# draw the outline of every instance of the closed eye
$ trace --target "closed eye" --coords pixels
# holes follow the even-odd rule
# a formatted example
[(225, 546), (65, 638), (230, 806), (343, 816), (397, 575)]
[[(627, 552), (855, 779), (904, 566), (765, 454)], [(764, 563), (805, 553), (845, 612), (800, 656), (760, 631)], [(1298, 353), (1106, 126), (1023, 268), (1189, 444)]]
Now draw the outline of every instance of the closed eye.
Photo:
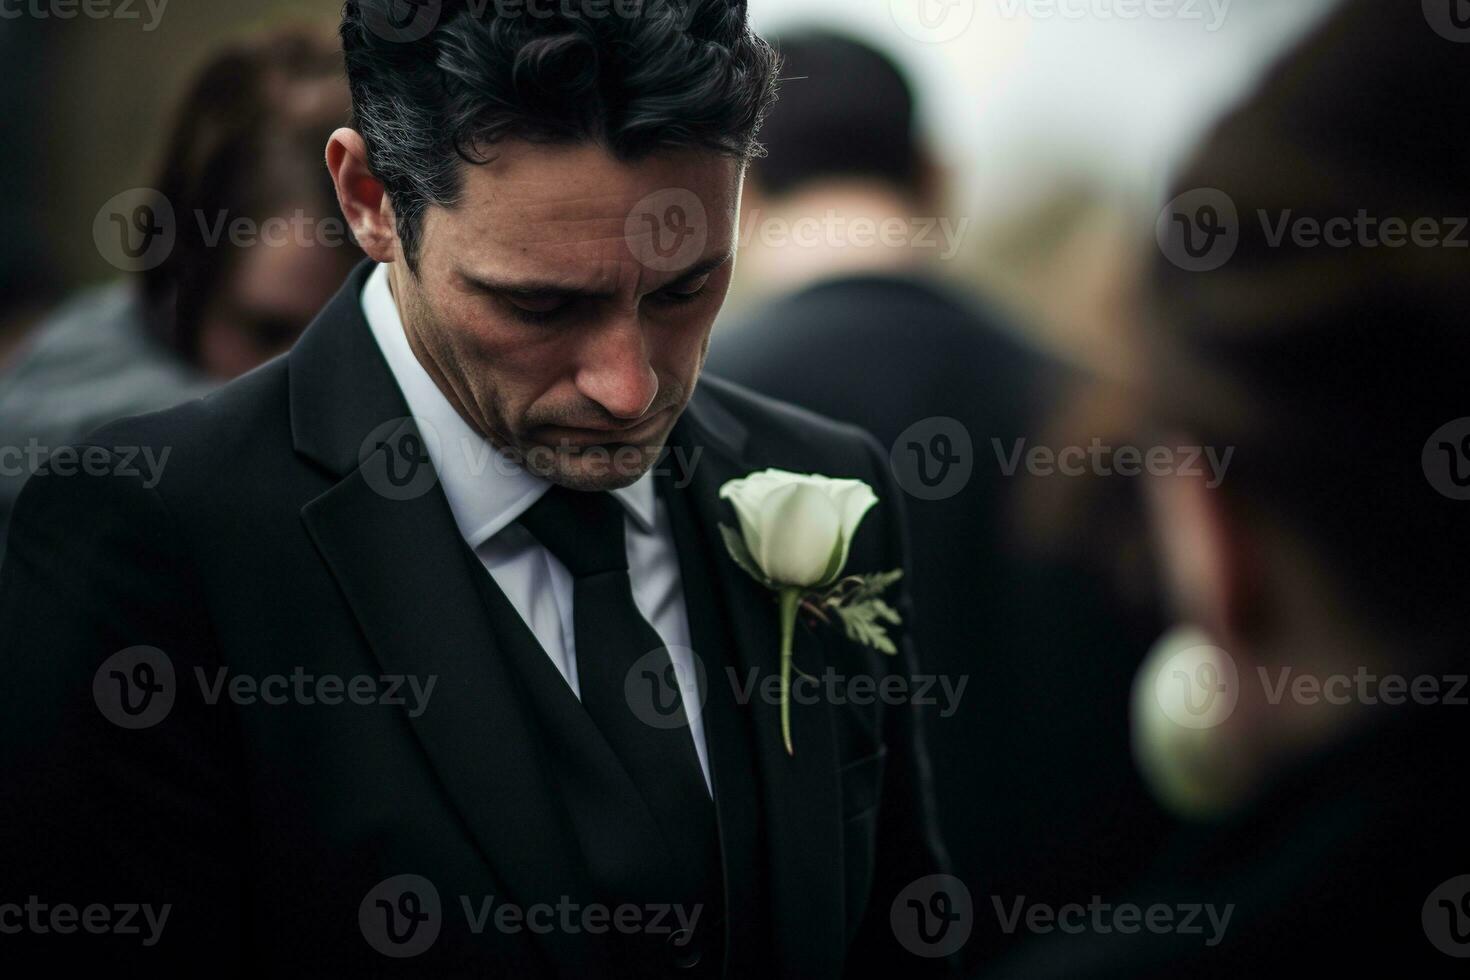
[(555, 320), (573, 306), (576, 301), (563, 297), (532, 294), (504, 294), (503, 300), (512, 316), (524, 322), (532, 324), (545, 324)]
[(693, 301), (704, 293), (709, 282), (710, 274), (705, 273), (692, 280), (669, 287), (654, 294), (657, 301), (676, 305)]
[[(512, 317), (524, 323), (535, 325), (550, 324), (566, 316), (580, 301), (581, 297), (560, 293), (486, 288), (505, 308)], [(712, 273), (704, 272), (680, 281), (649, 295), (651, 300), (659, 305), (674, 306), (695, 301), (706, 293)]]

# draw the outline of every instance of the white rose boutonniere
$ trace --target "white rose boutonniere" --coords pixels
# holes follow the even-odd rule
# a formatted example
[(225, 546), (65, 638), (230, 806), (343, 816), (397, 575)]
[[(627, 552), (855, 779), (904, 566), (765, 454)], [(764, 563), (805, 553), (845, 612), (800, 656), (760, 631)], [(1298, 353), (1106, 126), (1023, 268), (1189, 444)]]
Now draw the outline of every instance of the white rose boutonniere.
[(794, 754), (790, 729), (790, 688), (793, 638), (798, 610), (804, 609), (821, 622), (839, 621), (848, 637), (890, 655), (897, 652), (885, 625), (902, 623), (899, 614), (881, 598), (882, 593), (902, 576), (902, 570), (862, 575), (842, 575), (853, 537), (865, 514), (878, 500), (871, 487), (861, 480), (831, 478), (770, 469), (724, 483), (719, 496), (732, 502), (739, 521), (739, 531), (722, 524), (721, 530), (732, 559), (757, 581), (777, 594), (781, 629), (780, 687), (782, 736), (788, 755)]

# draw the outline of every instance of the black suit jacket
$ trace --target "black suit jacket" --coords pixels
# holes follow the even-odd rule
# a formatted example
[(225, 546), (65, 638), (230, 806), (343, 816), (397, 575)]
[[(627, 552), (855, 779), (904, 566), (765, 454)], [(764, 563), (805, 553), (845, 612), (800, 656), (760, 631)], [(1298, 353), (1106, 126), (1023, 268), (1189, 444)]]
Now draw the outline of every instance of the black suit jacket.
[[(712, 344), (710, 369), (759, 391), (863, 428), (893, 452), (893, 466), (912, 482), (919, 461), (935, 476), (941, 472), (928, 454), (940, 417), (959, 424), (969, 441), (968, 449), (952, 436), (950, 452), (964, 458), (933, 494), (906, 499), (913, 546), (916, 641), (929, 671), (969, 683), (954, 714), (928, 713), (941, 818), (956, 869), (976, 895), (987, 892), (1063, 902), (1111, 891), (1137, 875), (1164, 835), (1166, 820), (1141, 783), (1132, 762), (1126, 721), (1133, 674), (1162, 626), (1149, 610), (1134, 611), (1096, 571), (1077, 562), (1031, 556), (1019, 547), (1009, 506), (1027, 489), (1025, 469), (1008, 476), (997, 455), (1049, 442), (1046, 411), (1067, 379), (1040, 355), (1018, 342), (994, 312), (924, 279), (871, 275), (828, 280), (751, 311), (739, 322), (719, 325)], [(974, 963), (997, 955), (1020, 937), (996, 928), (993, 916), (981, 915), (964, 955)], [(916, 460), (914, 441), (927, 456)]]
[[(34, 479), (20, 497), (0, 586), (4, 687), (0, 742), (0, 926), (6, 902), (171, 906), (160, 942), (145, 948), (137, 935), (60, 934), (47, 923), (0, 936), (0, 944), (59, 962), (105, 955), (111, 969), (167, 962), (215, 972), (597, 977), (619, 971), (618, 939), (584, 929), (471, 928), (463, 904), (478, 912), (487, 897), (523, 908), (599, 901), (515, 664), (525, 662), (527, 632), (516, 633), (505, 601), (463, 542), (438, 484), (401, 500), (386, 492), (375, 434), (409, 412), (360, 312), (361, 267), (290, 353), (202, 400), (104, 428), (86, 442), (105, 449), (106, 472)], [(705, 715), (721, 840), (729, 975), (820, 977), (933, 964), (904, 952), (889, 925), (890, 903), (907, 884), (944, 866), (930, 815), (927, 763), (911, 707), (818, 702), (793, 707), (794, 758), (782, 750), (776, 704), (733, 696), (730, 677), (777, 670), (778, 628), (774, 599), (724, 556), (716, 526), (736, 519), (716, 493), (723, 482), (767, 466), (866, 479), (881, 497), (852, 545), (850, 571), (877, 571), (904, 563), (899, 495), (872, 440), (857, 431), (705, 377), (671, 440), (697, 462), (666, 479), (694, 643), (711, 676)], [(390, 682), (361, 682), (362, 704), (205, 697), (223, 677), (437, 678), (424, 711), (384, 701)], [(402, 874), (430, 883), (439, 903), (437, 938), (412, 958), (386, 957), (369, 942), (364, 923)], [(916, 670), (907, 636), (893, 658), (804, 626), (797, 639), (797, 665), (881, 676)], [(119, 692), (153, 686), (164, 699), (172, 668), (171, 707), (158, 723), (132, 729), (116, 722)], [(171, 453), (156, 486), (121, 466), (141, 446)], [(399, 911), (430, 915), (431, 895), (385, 897)], [(669, 966), (650, 945), (642, 971), (654, 976)]]

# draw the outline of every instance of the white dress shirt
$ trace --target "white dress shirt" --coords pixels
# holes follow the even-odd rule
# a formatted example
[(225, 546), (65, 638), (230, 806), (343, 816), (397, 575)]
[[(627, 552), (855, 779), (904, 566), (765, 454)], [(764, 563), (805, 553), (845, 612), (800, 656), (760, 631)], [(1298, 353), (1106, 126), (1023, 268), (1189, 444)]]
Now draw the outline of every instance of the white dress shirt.
[[(361, 300), (365, 317), (413, 416), (424, 435), (425, 445), (461, 534), (530, 629), (573, 692), (580, 698), (573, 621), (573, 578), (564, 566), (516, 521), (552, 484), (509, 461), (459, 415), (411, 351), (390, 286), (387, 267), (380, 264), (368, 277)], [(668, 648), (674, 664), (706, 787), (710, 786), (709, 765), (690, 647), (690, 635), (675, 544), (665, 504), (656, 496), (651, 472), (633, 484), (611, 492), (624, 508), (629, 571), (636, 606)]]

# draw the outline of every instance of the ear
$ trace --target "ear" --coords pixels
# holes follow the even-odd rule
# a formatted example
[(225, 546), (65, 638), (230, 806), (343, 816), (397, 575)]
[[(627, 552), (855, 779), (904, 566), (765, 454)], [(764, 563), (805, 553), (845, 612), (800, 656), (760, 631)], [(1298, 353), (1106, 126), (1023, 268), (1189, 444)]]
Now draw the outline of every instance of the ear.
[(359, 132), (349, 128), (342, 128), (333, 133), (326, 148), (326, 162), (333, 181), (341, 210), (355, 237), (365, 253), (377, 262), (388, 263), (395, 261), (399, 252), (395, 218), (385, 187), (369, 170), (366, 144)]
[(1208, 487), (1208, 476), (1171, 474), (1147, 477), (1149, 511), (1163, 571), (1179, 614), (1214, 637), (1225, 649), (1240, 649), (1251, 641), (1262, 612), (1256, 603), (1263, 598), (1258, 588), (1262, 571), (1250, 529), (1221, 487)]

